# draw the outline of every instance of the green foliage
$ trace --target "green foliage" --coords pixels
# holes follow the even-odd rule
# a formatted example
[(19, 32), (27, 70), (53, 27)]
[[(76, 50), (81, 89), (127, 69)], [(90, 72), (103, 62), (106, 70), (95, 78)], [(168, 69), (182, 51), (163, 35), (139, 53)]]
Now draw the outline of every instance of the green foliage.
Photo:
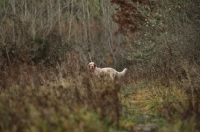
[(42, 38), (38, 36), (33, 36), (35, 37), (30, 38), (30, 43), (33, 43), (31, 45), (33, 48), (33, 50), (39, 51), (43, 52), (42, 51), (47, 48), (48, 42), (46, 41)]
[(101, 20), (103, 10), (101, 6), (101, 0), (91, 0), (93, 1), (87, 0), (86, 4), (91, 12), (93, 13), (91, 14), (93, 18), (94, 17), (96, 19)]
[(175, 123), (164, 126), (160, 129), (159, 128), (158, 132), (195, 132), (199, 130), (196, 129), (196, 125), (197, 125), (195, 120), (194, 119), (193, 117), (192, 119), (186, 120), (185, 121), (179, 120), (175, 121)]
[[(182, 131), (184, 128), (184, 131), (197, 130), (197, 126), (195, 122), (199, 118), (193, 118), (193, 115), (188, 116), (186, 120), (181, 120), (186, 117), (185, 113), (187, 113), (189, 109), (188, 108), (189, 102), (187, 101), (188, 97), (184, 90), (180, 89), (176, 86), (175, 82), (171, 82), (169, 87), (161, 85), (157, 82), (156, 84), (147, 83), (145, 80), (138, 82), (133, 85), (129, 85), (123, 88), (124, 89), (120, 92), (124, 94), (121, 95), (123, 108), (122, 113), (123, 113), (120, 122), (121, 127), (125, 127), (131, 129), (133, 126), (137, 131), (145, 129), (155, 130), (156, 129), (160, 131)], [(171, 122), (175, 122), (172, 125)], [(186, 124), (187, 121), (190, 124)]]
[[(75, 102), (69, 105), (68, 104), (69, 100), (63, 96), (68, 96), (67, 89), (58, 87), (40, 87), (33, 89), (29, 87), (25, 87), (23, 88), (19, 86), (14, 86), (4, 91), (3, 92), (0, 97), (0, 130), (3, 131), (34, 131), (32, 132), (41, 131), (47, 132), (54, 131), (75, 131), (73, 132), (82, 131), (88, 131), (90, 132), (95, 131), (100, 132), (109, 131), (113, 130), (105, 124), (100, 118), (100, 114), (98, 111), (88, 110), (87, 106), (80, 107)], [(67, 93), (63, 93), (64, 90)], [(73, 101), (73, 99), (70, 100)], [(65, 94), (63, 95), (60, 94)]]
[(143, 62), (147, 60), (150, 60), (151, 56), (153, 56), (154, 55), (156, 51), (155, 50), (156, 45), (155, 42), (152, 42), (151, 39), (148, 43), (144, 44), (143, 43), (144, 40), (136, 40), (129, 45), (129, 50), (131, 50), (128, 54), (127, 59), (132, 61), (139, 62)]
[(0, 3), (0, 10), (5, 9), (3, 8), (7, 7), (8, 4), (9, 6), (9, 0), (1, 0)]

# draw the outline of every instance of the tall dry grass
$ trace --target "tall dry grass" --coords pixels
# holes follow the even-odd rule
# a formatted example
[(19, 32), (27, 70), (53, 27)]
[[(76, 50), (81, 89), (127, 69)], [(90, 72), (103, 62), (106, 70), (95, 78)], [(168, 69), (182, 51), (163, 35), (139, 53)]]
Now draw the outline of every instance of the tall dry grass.
[(89, 72), (77, 72), (73, 67), (70, 71), (66, 62), (62, 68), (52, 69), (48, 69), (43, 66), (34, 66), (22, 64), (15, 65), (13, 68), (8, 69), (2, 77), (0, 88), (1, 92), (0, 97), (0, 130), (3, 131), (110, 131), (112, 130), (111, 126), (118, 127), (119, 123), (121, 107), (121, 102), (119, 98), (118, 93), (121, 87), (122, 83), (116, 82), (102, 81), (91, 76)]
[[(119, 80), (111, 81), (106, 78), (99, 79), (89, 73), (88, 69), (85, 68), (80, 71), (80, 67), (74, 67), (78, 62), (68, 63), (65, 61), (53, 68), (49, 68), (42, 65), (30, 65), (22, 63), (16, 64), (1, 72), (0, 103), (0, 127), (1, 131), (113, 131), (117, 130), (130, 131), (141, 131), (147, 129), (150, 131), (157, 130), (168, 130), (165, 126), (169, 126), (179, 130), (186, 129), (198, 130), (199, 118), (199, 101), (198, 103), (199, 94), (197, 90), (192, 92), (189, 88), (191, 85), (196, 88), (199, 84), (193, 85), (187, 78), (182, 83), (172, 78), (167, 85), (160, 80), (152, 80), (148, 78), (144, 79), (138, 78), (134, 71), (128, 71), (126, 77)], [(190, 121), (189, 125), (184, 122)]]

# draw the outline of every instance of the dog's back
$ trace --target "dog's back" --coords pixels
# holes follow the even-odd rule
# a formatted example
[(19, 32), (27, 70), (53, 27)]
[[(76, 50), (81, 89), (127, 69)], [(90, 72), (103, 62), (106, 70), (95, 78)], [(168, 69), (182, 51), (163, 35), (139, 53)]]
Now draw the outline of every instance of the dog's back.
[(99, 77), (103, 75), (109, 75), (113, 81), (115, 77), (120, 77), (125, 75), (127, 70), (127, 68), (126, 68), (121, 72), (119, 72), (114, 69), (109, 67), (103, 68), (98, 68), (94, 62), (90, 62), (88, 65), (90, 69), (91, 73), (92, 72)]

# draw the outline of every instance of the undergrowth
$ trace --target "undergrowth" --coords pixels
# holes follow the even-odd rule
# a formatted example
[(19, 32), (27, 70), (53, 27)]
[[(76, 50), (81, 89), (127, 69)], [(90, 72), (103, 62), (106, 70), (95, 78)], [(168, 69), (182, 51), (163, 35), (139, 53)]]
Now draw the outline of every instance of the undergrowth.
[(199, 112), (192, 114), (188, 112), (191, 111), (189, 99), (188, 95), (185, 89), (178, 87), (175, 81), (171, 81), (169, 87), (164, 86), (159, 84), (151, 83), (145, 80), (129, 85), (121, 89), (120, 96), (122, 103), (123, 107), (122, 114), (120, 122), (121, 127), (129, 128), (127, 130), (138, 131), (145, 131), (174, 132), (183, 132), (181, 131), (188, 132), (194, 132), (198, 131), (199, 118), (198, 115)]
[[(80, 75), (74, 74), (67, 75), (64, 79), (63, 75), (56, 76), (59, 72), (51, 70), (51, 74), (47, 69), (45, 70), (40, 67), (27, 65), (22, 67), (16, 67), (6, 72), (9, 73), (16, 73), (11, 76), (10, 74), (4, 74), (5, 79), (2, 83), (0, 90), (0, 131), (6, 132), (7, 131), (19, 132), (26, 131), (36, 132), (40, 131), (44, 132), (67, 131), (97, 131), (102, 132), (107, 131), (111, 131), (118, 126), (121, 105), (118, 94), (121, 84), (117, 83), (103, 83), (99, 80), (92, 79), (89, 74), (84, 72)], [(39, 73), (43, 70), (43, 74)]]
[[(197, 132), (199, 123), (198, 118), (198, 110), (197, 112), (190, 108), (190, 101), (189, 96), (185, 87), (180, 88), (174, 80), (170, 80), (170, 85), (166, 86), (159, 83), (146, 80), (135, 81), (131, 81), (132, 77), (127, 75), (124, 79), (112, 81), (107, 78), (101, 79), (96, 78), (87, 72), (68, 74), (68, 72), (64, 70), (56, 70), (51, 69), (51, 72), (45, 68), (34, 66), (23, 65), (23, 67), (21, 66), (10, 69), (4, 76), (7, 79), (1, 82), (2, 84), (0, 90), (0, 131), (6, 132), (11, 131), (16, 132), (27, 131), (36, 132), (40, 131), (44, 132), (55, 131), (90, 131), (88, 132), (97, 131), (101, 132), (112, 131), (181, 131), (185, 131), (189, 130)], [(187, 86), (185, 83), (181, 86)]]

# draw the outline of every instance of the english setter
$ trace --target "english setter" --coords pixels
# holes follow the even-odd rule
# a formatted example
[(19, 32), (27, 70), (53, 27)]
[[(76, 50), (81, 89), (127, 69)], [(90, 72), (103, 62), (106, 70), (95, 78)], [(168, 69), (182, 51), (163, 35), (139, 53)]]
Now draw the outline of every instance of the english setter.
[(88, 65), (90, 72), (94, 73), (95, 75), (99, 77), (107, 74), (107, 76), (108, 74), (113, 81), (115, 78), (115, 77), (119, 77), (124, 76), (127, 70), (127, 68), (126, 68), (121, 72), (119, 72), (114, 69), (109, 67), (107, 68), (97, 68), (97, 66), (94, 62), (90, 62)]

